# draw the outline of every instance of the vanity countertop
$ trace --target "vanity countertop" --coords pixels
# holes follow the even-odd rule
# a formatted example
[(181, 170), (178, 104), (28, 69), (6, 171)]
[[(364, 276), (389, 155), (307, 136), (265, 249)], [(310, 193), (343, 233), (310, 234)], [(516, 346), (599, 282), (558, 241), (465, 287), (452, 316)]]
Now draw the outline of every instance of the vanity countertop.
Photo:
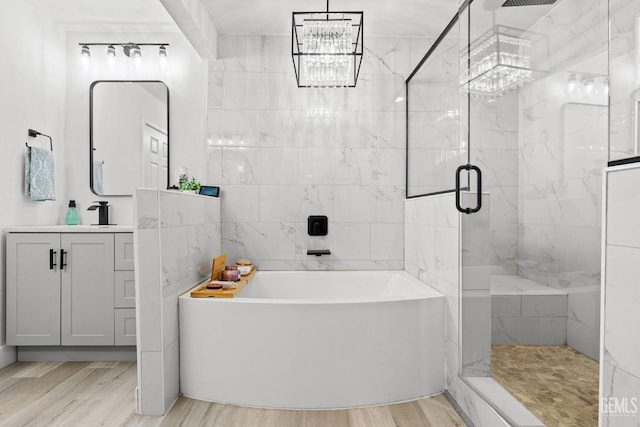
[(92, 225), (52, 225), (48, 226), (15, 226), (4, 229), (5, 232), (24, 233), (128, 233), (133, 232), (133, 227), (130, 225), (110, 225), (106, 226)]

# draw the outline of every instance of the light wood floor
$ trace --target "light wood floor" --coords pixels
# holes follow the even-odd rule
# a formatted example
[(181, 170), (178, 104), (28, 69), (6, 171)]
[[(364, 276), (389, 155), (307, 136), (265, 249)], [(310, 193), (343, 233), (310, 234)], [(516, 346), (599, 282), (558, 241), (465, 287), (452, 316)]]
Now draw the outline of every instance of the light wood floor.
[(598, 423), (598, 402), (599, 368), (597, 362), (567, 346), (534, 346), (502, 345), (492, 347), (492, 376), (537, 417), (548, 426), (596, 427)]
[(169, 413), (162, 417), (145, 417), (133, 414), (134, 406), (134, 391), (136, 384), (136, 364), (132, 362), (20, 362), (0, 370), (0, 426), (142, 426), (160, 426), (283, 427), (301, 427), (305, 426), (322, 427), (405, 427), (460, 427), (465, 425), (443, 395), (402, 404), (333, 411), (295, 411), (249, 408), (205, 402), (181, 397)]

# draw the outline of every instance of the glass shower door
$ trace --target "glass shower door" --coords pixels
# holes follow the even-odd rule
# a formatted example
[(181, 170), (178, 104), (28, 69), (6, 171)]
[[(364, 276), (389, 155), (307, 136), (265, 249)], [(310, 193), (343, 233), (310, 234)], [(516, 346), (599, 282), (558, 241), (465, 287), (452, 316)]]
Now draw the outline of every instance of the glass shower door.
[[(460, 134), (463, 153), (460, 182), (462, 234), (461, 274), (462, 278), (462, 372), (465, 377), (492, 376), (523, 401), (536, 400), (519, 397), (503, 373), (523, 362), (518, 357), (530, 357), (544, 363), (559, 354), (570, 362), (563, 382), (571, 383), (570, 366), (584, 366), (583, 373), (593, 372), (596, 378), (599, 338), (601, 170), (606, 166), (608, 141), (607, 44), (607, 0), (473, 0), (460, 13)], [(575, 412), (588, 413), (593, 407), (585, 394), (582, 404), (587, 406)], [(533, 412), (546, 424), (558, 425), (558, 420)], [(482, 170), (481, 184), (472, 169), (469, 164)], [(482, 207), (476, 212), (469, 212), (476, 207), (479, 193)], [(553, 413), (551, 404), (543, 412)], [(536, 387), (533, 379), (529, 391)]]
[(460, 150), (458, 133), (460, 116), (458, 75), (459, 71), (459, 28), (456, 17), (454, 18), (406, 81), (407, 133), (407, 198), (412, 198), (455, 191), (454, 172), (460, 161)]

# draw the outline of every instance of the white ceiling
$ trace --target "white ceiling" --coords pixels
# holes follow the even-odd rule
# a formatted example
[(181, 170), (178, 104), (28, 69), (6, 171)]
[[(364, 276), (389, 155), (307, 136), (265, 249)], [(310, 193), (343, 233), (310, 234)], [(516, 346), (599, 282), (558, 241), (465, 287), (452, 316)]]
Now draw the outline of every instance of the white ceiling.
[(86, 26), (99, 30), (105, 30), (118, 31), (119, 28), (128, 31), (132, 29), (145, 27), (149, 28), (171, 26), (175, 27), (175, 23), (169, 14), (158, 0), (24, 0), (29, 3), (41, 14), (46, 16), (52, 21), (58, 24), (81, 27)]
[[(56, 23), (65, 25), (73, 29), (116, 32), (178, 31), (177, 25), (159, 0), (24, 0), (32, 5), (36, 10)], [(457, 11), (458, 0), (332, 0), (329, 8), (333, 11), (364, 11), (365, 36), (400, 36), (437, 37)], [(291, 34), (291, 12), (321, 11), (326, 9), (326, 0), (201, 0), (219, 34)], [(527, 7), (525, 14), (522, 8), (499, 8), (496, 15), (498, 23), (505, 23), (522, 28), (527, 28), (547, 12), (552, 6)], [(503, 0), (477, 0), (474, 10), (476, 28), (485, 29), (491, 26), (491, 13), (486, 6)], [(179, 2), (184, 0), (168, 0)]]
[[(365, 36), (416, 36), (437, 37), (457, 11), (458, 0), (331, 0), (329, 11), (364, 11)], [(326, 11), (326, 0), (201, 0), (211, 17), (212, 21), (220, 34), (282, 34), (287, 35), (291, 33), (291, 12)]]
[[(125, 32), (176, 28), (174, 21), (159, 0), (24, 0), (32, 5), (41, 14), (48, 17), (53, 22), (64, 25), (72, 29), (116, 32), (120, 31)], [(414, 36), (435, 37), (439, 35), (457, 10), (458, 0), (331, 0), (330, 11), (364, 11), (365, 36)], [(276, 34), (289, 35), (291, 30), (291, 12), (296, 11), (322, 11), (326, 9), (326, 0), (201, 0), (219, 34)], [(169, 0), (178, 2), (183, 0)]]

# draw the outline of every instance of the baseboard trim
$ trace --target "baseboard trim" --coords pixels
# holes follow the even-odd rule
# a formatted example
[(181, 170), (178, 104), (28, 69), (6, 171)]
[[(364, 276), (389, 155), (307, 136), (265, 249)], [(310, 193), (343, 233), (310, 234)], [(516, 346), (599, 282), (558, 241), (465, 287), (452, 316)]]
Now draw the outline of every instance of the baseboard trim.
[(17, 352), (17, 360), (28, 362), (44, 362), (48, 361), (53, 362), (82, 361), (136, 361), (136, 346), (118, 347), (84, 347), (74, 346), (56, 347), (34, 346), (35, 347), (19, 346)]

